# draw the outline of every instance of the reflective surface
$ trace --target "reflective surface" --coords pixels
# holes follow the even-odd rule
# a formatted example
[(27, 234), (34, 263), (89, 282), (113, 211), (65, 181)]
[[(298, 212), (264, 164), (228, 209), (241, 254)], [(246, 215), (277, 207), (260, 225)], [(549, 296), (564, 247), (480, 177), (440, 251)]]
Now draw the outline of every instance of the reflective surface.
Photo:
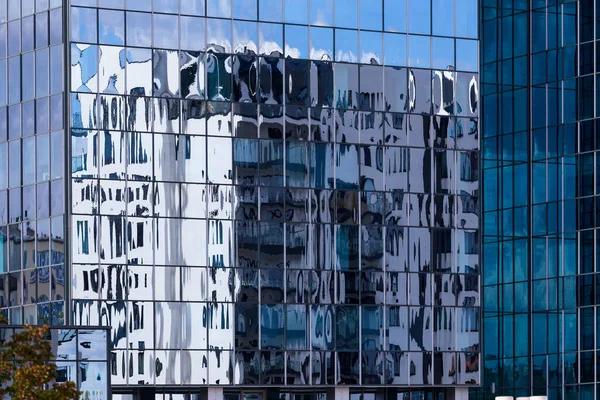
[[(464, 19), (465, 32), (439, 42), (427, 35), (454, 35), (455, 28), (440, 33), (430, 27), (431, 7), (412, 4), (394, 19), (383, 15), (398, 12), (388, 0), (372, 7), (354, 2), (308, 2), (259, 1), (243, 6), (229, 2), (154, 2), (153, 9), (144, 2), (128, 2), (128, 8), (80, 0), (72, 2), (70, 42), (71, 160), (70, 192), (73, 323), (111, 326), (110, 342), (116, 364), (110, 371), (113, 385), (299, 385), (473, 385), (479, 383), (479, 165), (477, 48), (475, 19)], [(468, 49), (458, 58), (453, 48)]]
[(592, 374), (592, 365), (597, 365), (598, 336), (594, 331), (597, 321), (597, 242), (596, 164), (598, 145), (597, 126), (598, 109), (593, 106), (594, 95), (589, 89), (596, 79), (593, 53), (597, 37), (588, 21), (595, 18), (595, 5), (589, 2), (564, 2), (554, 5), (537, 2), (516, 2), (510, 6), (493, 1), (482, 5), (481, 13), (486, 16), (482, 24), (482, 150), (483, 170), (482, 227), (483, 231), (482, 262), (484, 343), (483, 388), (495, 383), (497, 393), (509, 393), (514, 396), (547, 395), (549, 399), (598, 398), (598, 375)]
[(68, 282), (68, 272), (65, 267), (65, 198), (64, 165), (65, 161), (63, 119), (64, 111), (63, 10), (61, 1), (0, 1), (0, 306), (13, 324), (35, 323), (62, 324), (65, 320), (65, 299)]
[[(46, 338), (50, 344), (52, 353), (55, 357), (52, 361), (56, 363), (57, 369), (56, 383), (74, 381), (81, 392), (81, 398), (94, 398), (100, 400), (106, 400), (111, 399), (110, 380), (111, 361), (107, 338), (107, 329), (95, 327), (86, 328), (78, 327), (69, 327), (62, 325), (65, 327), (50, 327)], [(3, 342), (11, 337), (14, 333), (19, 331), (19, 326), (11, 325), (5, 325), (0, 330), (0, 336)]]

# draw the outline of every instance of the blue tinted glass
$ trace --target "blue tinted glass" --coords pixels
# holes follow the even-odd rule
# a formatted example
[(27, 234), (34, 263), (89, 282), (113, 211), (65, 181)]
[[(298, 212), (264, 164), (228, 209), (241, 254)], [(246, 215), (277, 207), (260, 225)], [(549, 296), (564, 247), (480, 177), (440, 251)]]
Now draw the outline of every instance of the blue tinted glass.
[(6, 96), (7, 90), (7, 71), (6, 60), (1, 58), (0, 63), (0, 106), (2, 106), (6, 105), (7, 101), (7, 94)]
[[(35, 31), (36, 37), (35, 42), (37, 48), (44, 47), (48, 45), (48, 12), (35, 15), (36, 33)], [(53, 29), (57, 31), (62, 39), (62, 15), (63, 14), (59, 13), (60, 17), (60, 24), (52, 26)], [(51, 16), (55, 19), (58, 10), (53, 10)], [(57, 35), (57, 32), (50, 30), (51, 35), (54, 37)], [(57, 21), (52, 21), (55, 25)]]
[(71, 38), (73, 41), (80, 42), (95, 43), (97, 39), (97, 22), (96, 9), (85, 8), (71, 7)]
[(9, 140), (15, 139), (20, 137), (21, 133), (21, 109), (20, 105), (13, 105), (8, 108), (8, 129), (9, 137), (8, 135)]
[[(20, 57), (16, 56), (8, 59), (8, 103), (11, 104), (21, 101), (21, 72)], [(34, 65), (32, 60), (32, 65)]]
[(285, 14), (284, 22), (289, 23), (308, 24), (308, 0), (285, 0), (284, 8)]
[(8, 19), (11, 20), (18, 18), (21, 16), (20, 1), (8, 1)]
[(49, 0), (36, 0), (36, 7), (35, 5), (36, 12), (41, 12), (39, 11), (47, 10), (49, 6)]
[(22, 56), (23, 63), (22, 64), (22, 75), (23, 80), (22, 87), (22, 100), (28, 100), (35, 98), (35, 65), (36, 67), (34, 52), (30, 52)]
[(354, 30), (335, 29), (335, 60), (338, 61), (352, 62), (355, 63), (358, 61), (358, 32)]
[(8, 142), (8, 148), (9, 174), (9, 178), (8, 182), (10, 187), (15, 187), (21, 185), (21, 143), (19, 139)]
[(7, 111), (6, 107), (0, 107), (0, 142), (6, 141), (7, 139)]
[(336, 310), (336, 318), (337, 322), (336, 333), (336, 348), (342, 350), (359, 350), (359, 326), (358, 307), (337, 305)]
[(454, 0), (432, 0), (432, 32), (434, 35), (447, 36), (454, 36)]
[(71, 3), (72, 5), (85, 6), (93, 7), (96, 6), (96, 0), (72, 0)]
[(34, 49), (34, 17), (30, 16), (22, 19), (22, 24), (21, 26), (22, 32), (21, 36), (22, 40), (22, 52), (30, 51)]
[(35, 132), (35, 103), (36, 102), (32, 101), (22, 103), (22, 111), (21, 115), (22, 123), (22, 133), (23, 137), (33, 135)]
[(34, 0), (21, 0), (21, 4), (22, 14), (23, 17), (29, 15), (33, 14), (35, 9), (34, 4)]
[(53, 131), (63, 128), (63, 99), (62, 94), (58, 94), (50, 97), (50, 113), (51, 117), (50, 126), (50, 130)]
[(358, 28), (358, 0), (336, 0), (335, 15), (335, 26), (338, 27), (355, 29)]
[(383, 21), (382, 8), (382, 1), (360, 1), (360, 29), (377, 30), (381, 30)]
[(285, 316), (283, 312), (283, 305), (261, 305), (261, 347), (265, 349), (277, 349), (283, 347), (284, 335), (284, 324)]
[(205, 12), (205, 0), (183, 0), (180, 5), (180, 10), (182, 14), (186, 14), (199, 16), (203, 16)]
[(127, 12), (126, 20), (127, 30), (127, 45), (132, 46), (150, 47), (152, 44), (151, 29), (150, 29), (152, 22), (152, 15), (147, 13)]
[[(520, 356), (528, 354), (529, 335), (515, 335), (515, 355)], [(528, 319), (528, 315), (524, 314), (519, 314), (515, 316), (515, 332), (520, 332), (527, 331), (529, 323)]]
[(407, 55), (406, 50), (407, 34), (384, 33), (384, 62), (386, 65), (399, 66), (407, 66), (407, 61), (406, 59)]
[(310, 58), (314, 60), (329, 60), (333, 59), (334, 50), (333, 49), (333, 28), (314, 27), (310, 26)]
[(178, 22), (178, 17), (174, 15), (154, 14), (153, 24), (154, 28), (154, 46), (160, 48), (166, 48), (173, 49), (178, 47), (178, 36), (177, 32)]
[(378, 32), (360, 31), (360, 62), (366, 64), (376, 64), (380, 65), (383, 61), (382, 50), (382, 34)]
[[(207, 19), (207, 36), (206, 41), (208, 50), (212, 46), (216, 52), (231, 52), (231, 39), (232, 33), (231, 22), (230, 20), (216, 19)], [(281, 25), (278, 30), (282, 30)], [(279, 43), (281, 47), (281, 39)]]
[(98, 0), (98, 6), (104, 8), (113, 8), (120, 9), (124, 8), (124, 4), (125, 0)]
[(564, 46), (576, 44), (577, 36), (577, 19), (576, 4), (565, 4), (563, 11), (563, 44)]
[(205, 50), (205, 41), (204, 37), (205, 23), (204, 19), (200, 18), (181, 16), (180, 19), (181, 40), (180, 47), (182, 49), (200, 51)]
[[(23, 185), (33, 184), (35, 180), (35, 162), (25, 162), (23, 165), (23, 178)], [(23, 152), (24, 156), (31, 160), (35, 159), (35, 137), (29, 137), (24, 139), (23, 140)]]
[[(3, 162), (0, 162), (0, 190), (6, 189), (8, 184), (7, 181), (8, 177), (7, 172), (8, 161), (7, 154), (7, 143), (0, 143), (0, 158)], [(6, 192), (0, 192), (0, 196), (6, 197)], [(1, 200), (6, 200), (0, 199)]]
[(233, 32), (234, 48), (234, 53), (244, 53), (252, 51), (255, 53), (258, 51), (258, 41), (257, 37), (258, 33), (258, 25), (256, 22), (246, 21), (234, 21), (234, 28)]
[(6, 57), (7, 53), (6, 54), (7, 48), (7, 24), (0, 24), (0, 58), (2, 58)]
[(179, 0), (153, 0), (153, 9), (155, 12), (170, 13), (178, 13), (179, 9)]
[(58, 44), (62, 42), (62, 9), (55, 9), (50, 11), (50, 45)]
[(289, 25), (285, 25), (286, 49), (286, 56), (297, 58), (308, 58), (308, 27)]
[(53, 94), (61, 92), (63, 87), (62, 80), (63, 82), (63, 46), (56, 46), (50, 47), (50, 94)]
[(125, 15), (123, 11), (101, 10), (99, 12), (99, 44), (122, 45), (125, 43)]
[(497, 47), (497, 41), (496, 20), (487, 21), (482, 24), (482, 34), (486, 39), (486, 43), (489, 43), (489, 45), (483, 48), (483, 62), (485, 63), (495, 61), (496, 57)]
[(289, 304), (287, 306), (286, 324), (286, 331), (287, 349), (307, 349), (307, 341), (308, 315), (306, 305), (295, 305)]
[(64, 157), (63, 147), (64, 135), (62, 131), (61, 131), (51, 133), (50, 147), (51, 161), (50, 167), (51, 179), (62, 178), (63, 174), (64, 162), (63, 155)]
[(240, 19), (248, 19), (253, 20), (257, 19), (257, 12), (258, 8), (257, 3), (258, 0), (233, 0), (233, 18)]
[(430, 34), (430, 0), (408, 0), (408, 29), (409, 33), (426, 34)]
[(478, 69), (478, 47), (479, 43), (475, 40), (470, 40), (456, 39), (456, 69), (463, 71), (471, 71), (476, 72)]
[(48, 131), (49, 127), (49, 101), (47, 97), (39, 99), (36, 99), (36, 133), (44, 132)]
[(531, 23), (532, 29), (531, 33), (532, 37), (532, 52), (537, 52), (546, 49), (546, 13), (536, 12), (532, 12), (532, 18)]
[(430, 37), (424, 36), (409, 35), (408, 38), (409, 42), (408, 47), (409, 50), (408, 55), (408, 64), (413, 67), (428, 68), (430, 67)]
[(18, 20), (9, 22), (8, 27), (8, 56), (18, 54), (21, 50), (21, 31), (20, 20)]
[(206, 4), (207, 12), (207, 16), (214, 17), (231, 18), (231, 0), (207, 0), (207, 6)]
[(38, 182), (44, 181), (49, 179), (49, 150), (48, 135), (46, 134), (36, 135), (37, 157), (37, 163), (36, 161), (37, 169), (36, 173), (38, 177), (36, 178)]
[(283, 18), (283, 0), (259, 0), (259, 20), (263, 21), (276, 22), (282, 22)]
[[(528, 32), (527, 15), (526, 13), (521, 13), (514, 16), (514, 38), (527, 37)], [(527, 53), (527, 45), (526, 41), (522, 40), (514, 40), (514, 56), (516, 57), (524, 55)]]
[(454, 39), (433, 37), (432, 40), (432, 47), (433, 59), (431, 67), (437, 69), (441, 69), (445, 70), (455, 66), (454, 57)]
[(406, 32), (406, 0), (384, 0), (384, 30), (394, 32)]
[(127, 9), (129, 10), (144, 11), (151, 11), (152, 7), (152, 2), (147, 0), (127, 0)]
[(310, 0), (310, 19), (311, 25), (326, 26), (331, 26), (333, 22), (333, 0)]
[(283, 26), (279, 24), (261, 23), (259, 25), (259, 40), (261, 40), (259, 44), (259, 53), (265, 55), (276, 55), (276, 53), (281, 53), (283, 50)]
[(477, 38), (478, 26), (478, 4), (477, 0), (456, 0), (456, 33), (457, 37)]
[[(51, 215), (61, 215), (64, 211), (64, 203), (63, 199), (64, 195), (63, 180), (55, 180), (51, 182)], [(53, 233), (58, 233), (57, 237), (63, 237), (62, 227), (58, 226), (54, 226), (55, 222), (61, 225), (62, 221), (62, 218), (52, 218), (52, 227)], [(57, 229), (55, 232), (55, 227)]]
[(36, 97), (46, 96), (48, 95), (49, 81), (49, 52), (48, 47), (40, 50), (36, 51)]

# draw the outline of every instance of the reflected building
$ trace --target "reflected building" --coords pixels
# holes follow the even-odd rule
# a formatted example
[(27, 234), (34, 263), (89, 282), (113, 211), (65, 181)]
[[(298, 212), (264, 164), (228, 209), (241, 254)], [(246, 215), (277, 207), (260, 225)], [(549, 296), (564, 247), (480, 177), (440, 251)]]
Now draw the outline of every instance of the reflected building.
[[(70, 381), (76, 382), (82, 399), (96, 399), (111, 398), (109, 365), (108, 332), (108, 327), (77, 327), (64, 325), (53, 326), (48, 329), (46, 338), (50, 344), (51, 351), (54, 355), (52, 362), (56, 364), (56, 382), (60, 383)], [(22, 330), (23, 325), (9, 325), (3, 324), (0, 328), (0, 341), (3, 345), (15, 334)]]
[[(43, 315), (74, 326), (109, 326), (110, 380), (114, 399), (124, 399), (459, 399), (480, 384), (478, 51), (477, 6), (476, 0), (377, 0), (72, 0), (68, 3), (57, 0), (0, 1), (0, 69), (8, 78), (0, 87), (0, 160), (7, 160), (0, 168), (0, 260), (6, 289), (0, 298), (13, 323), (41, 321)], [(42, 269), (57, 282), (44, 297), (23, 294), (24, 277)], [(34, 46), (24, 46), (30, 33)]]

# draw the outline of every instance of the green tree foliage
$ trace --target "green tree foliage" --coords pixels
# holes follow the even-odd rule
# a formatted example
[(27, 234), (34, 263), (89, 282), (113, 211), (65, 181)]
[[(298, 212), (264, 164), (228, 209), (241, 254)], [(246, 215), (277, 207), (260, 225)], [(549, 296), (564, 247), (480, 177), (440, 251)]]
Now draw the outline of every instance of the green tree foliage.
[[(49, 327), (45, 325), (40, 327), (25, 325), (23, 329), (15, 332), (5, 341), (0, 341), (0, 399), (9, 398), (16, 400), (78, 400), (81, 396), (74, 382), (58, 383), (54, 382), (58, 375), (56, 365), (53, 361), (54, 357), (48, 337)], [(0, 316), (0, 331), (8, 332), (13, 330), (4, 326), (6, 319)]]

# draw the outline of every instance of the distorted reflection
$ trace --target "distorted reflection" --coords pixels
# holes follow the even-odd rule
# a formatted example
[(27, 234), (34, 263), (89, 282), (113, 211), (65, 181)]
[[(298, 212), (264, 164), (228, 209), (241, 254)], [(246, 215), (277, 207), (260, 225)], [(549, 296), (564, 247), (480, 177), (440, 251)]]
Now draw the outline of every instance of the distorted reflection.
[[(5, 268), (0, 299), (4, 306), (27, 307), (53, 299), (65, 299), (65, 276), (71, 276), (72, 321), (85, 326), (110, 325), (105, 337), (87, 339), (108, 342), (112, 359), (108, 368), (96, 359), (104, 348), (91, 345), (78, 352), (88, 363), (79, 378), (83, 389), (94, 392), (109, 372), (113, 385), (318, 385), (471, 385), (479, 382), (480, 285), (479, 274), (479, 89), (476, 45), (471, 28), (439, 26), (436, 21), (458, 19), (459, 4), (448, 14), (440, 14), (439, 3), (347, 1), (160, 1), (151, 6), (136, 1), (130, 11), (114, 10), (110, 1), (96, 14), (100, 29), (94, 34), (78, 29), (70, 46), (70, 111), (71, 175), (65, 183), (52, 173), (51, 134), (36, 133), (37, 125), (21, 109), (7, 110), (6, 125), (22, 126), (24, 138), (0, 147), (10, 158), (35, 148), (36, 168), (25, 167), (0, 183), (0, 197), (0, 218), (8, 225), (0, 230), (0, 264)], [(66, 185), (70, 188), (71, 272), (65, 275), (61, 201), (41, 202), (34, 196), (53, 193)], [(77, 27), (97, 11), (73, 6)], [(76, 360), (64, 356), (64, 375), (76, 374)], [(37, 247), (36, 261), (28, 254), (30, 241)], [(40, 101), (24, 108), (50, 109)], [(29, 189), (17, 188), (22, 174)], [(463, 39), (450, 38), (456, 30)]]

